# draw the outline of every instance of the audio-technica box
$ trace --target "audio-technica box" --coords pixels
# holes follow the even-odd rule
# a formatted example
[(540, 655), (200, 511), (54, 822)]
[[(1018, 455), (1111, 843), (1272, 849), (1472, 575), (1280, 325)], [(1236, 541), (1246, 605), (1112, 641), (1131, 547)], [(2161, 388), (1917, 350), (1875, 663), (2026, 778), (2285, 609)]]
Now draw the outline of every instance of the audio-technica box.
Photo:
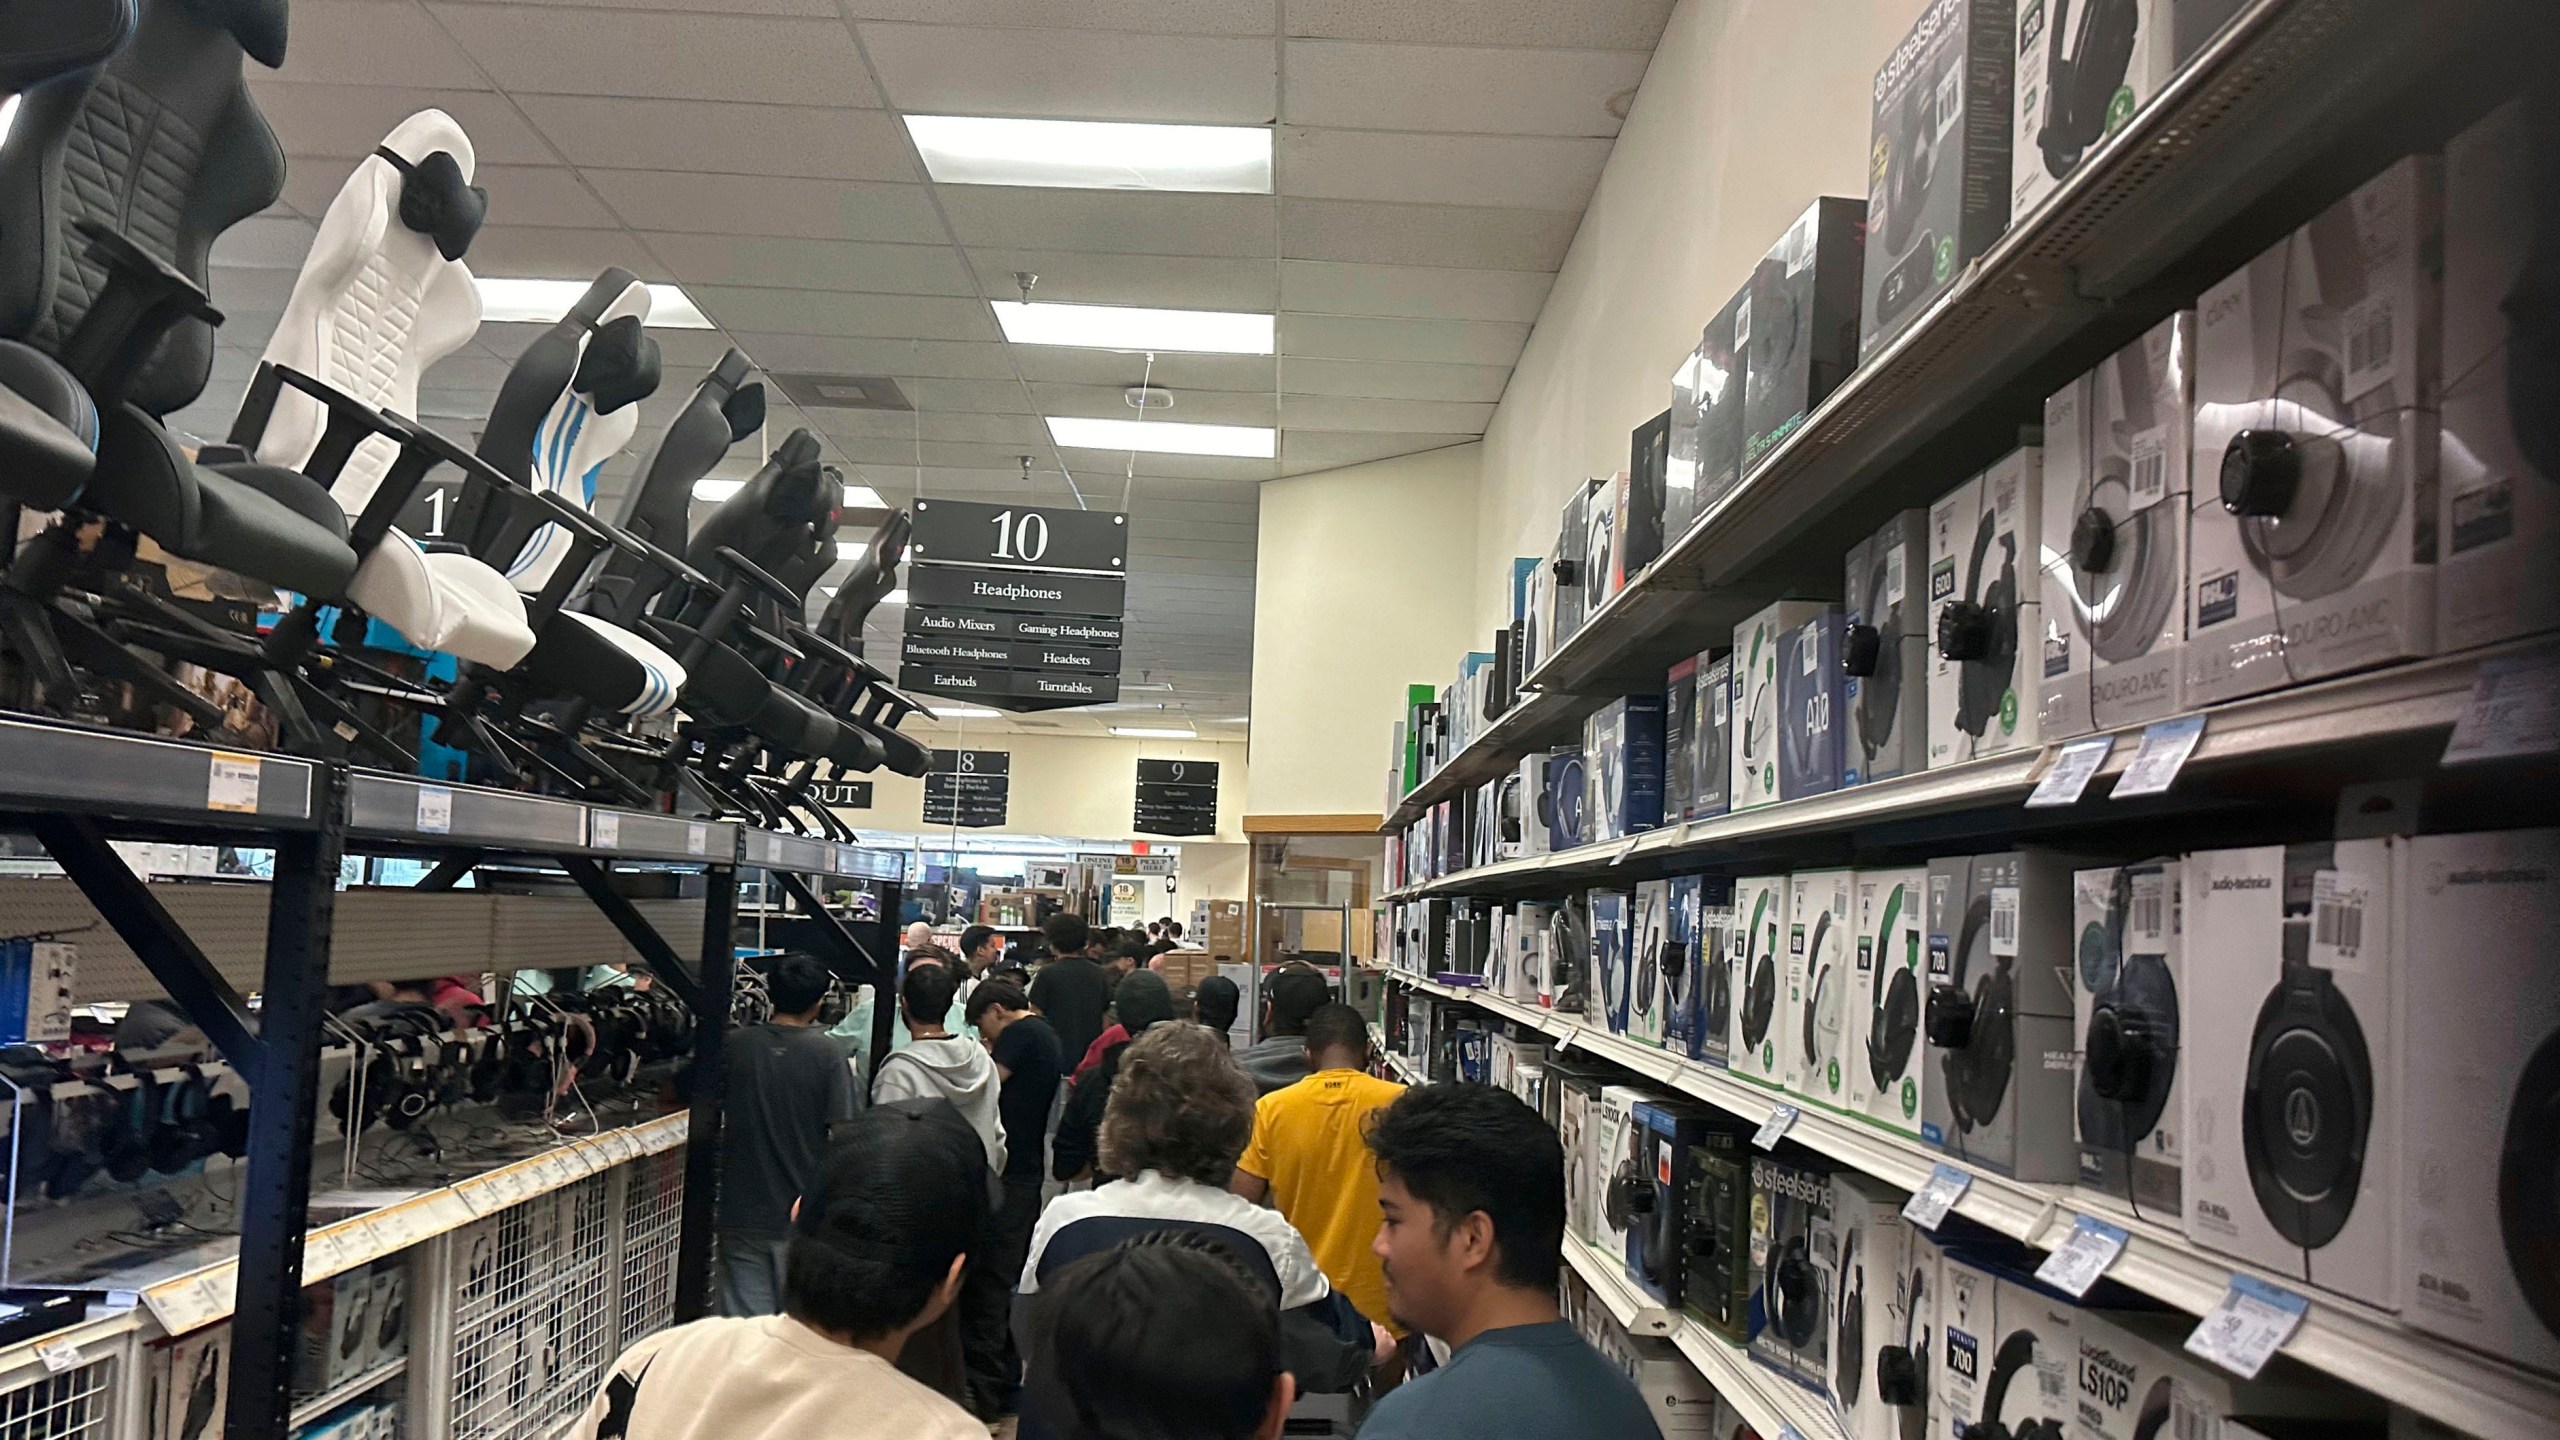
[(1736, 1076), (1773, 1089), (1783, 1088), (1786, 1070), (1777, 1032), (1780, 1013), (1785, 1007), (1786, 940), (1789, 881), (1786, 875), (1739, 877), (1734, 882), (1736, 938), (1730, 945), (1729, 991), (1732, 1016), (1729, 1069)]
[(1826, 606), (1817, 616), (1779, 633), (1777, 682), (1781, 732), (1778, 757), (1778, 798), (1794, 800), (1832, 792), (1840, 787), (1844, 761), (1847, 723), (1841, 693), (1844, 679), (1840, 662), (1842, 611)]
[(2012, 138), (2012, 213), (2020, 221), (2112, 138), (2167, 82), (2177, 69), (2167, 0), (2016, 0), (2015, 125)]
[(2193, 312), (2179, 312), (2046, 401), (2043, 453), (2040, 737), (2046, 741), (2145, 723), (2182, 709), (2182, 651), (2186, 629), (2186, 534), (2189, 497)]
[(1929, 552), (1926, 510), (1912, 509), (1899, 513), (1874, 534), (1851, 548), (1846, 557), (1842, 703), (1848, 712), (1842, 783), (1851, 786), (1926, 769), (1926, 709), (1930, 638), (1925, 581)]
[(2203, 295), (2198, 306), (2194, 474), (2217, 481), (2198, 485), (2190, 523), (2189, 703), (2218, 701), (2433, 651), (2436, 613), (2441, 165), (2433, 156), (2403, 159)]
[(2407, 843), (2376, 839), (2198, 852), (2187, 857), (2186, 956), (2181, 1058), (2186, 1066), (2185, 1230), (2191, 1240), (2286, 1276), (2386, 1308), (2398, 1305), (2396, 1237), (2401, 1190), (2396, 943)]
[(1872, 357), (1929, 307), (2006, 228), (2010, 217), (2014, 0), (1933, 0), (1876, 74), (1872, 89), (1871, 171), (1862, 304), (1861, 356)]
[(1855, 367), (1858, 357), (1858, 304), (1866, 206), (1861, 200), (1825, 196), (1812, 203), (1759, 263), (1733, 322), (1736, 346), (1745, 356), (1743, 469), (1746, 473), (1783, 442)]
[(2035, 1183), (2067, 1183), (2079, 1173), (2072, 1113), (2075, 1056), (2071, 993), (2071, 861), (2053, 851), (2028, 850), (1929, 862), (1926, 963), (1930, 985), (1924, 1013), (1929, 1079), (1923, 1091), (1923, 1139), (1951, 1155), (2000, 1174)]
[(2409, 1183), (2402, 1198), (2400, 1306), (2406, 1318), (2435, 1332), (2545, 1371), (2560, 1370), (2560, 1270), (2550, 1264), (2555, 1193), (2560, 1193), (2560, 950), (2549, 942), (2560, 929), (2560, 830), (2417, 837), (2411, 841), (2400, 1003)]
[(2560, 141), (2546, 121), (2536, 135), (2524, 100), (2512, 101), (2447, 145), (2445, 159), (2446, 189), (2438, 643), (2447, 652), (2560, 626), (2560, 587), (2551, 578), (2560, 565), (2560, 445), (2554, 445), (2547, 396), (2513, 411), (2509, 319), (2503, 305), (2519, 288), (2535, 238), (2535, 216), (2560, 209), (2552, 167)]
[(2039, 739), (2035, 653), (2041, 615), (2036, 557), (2042, 497), (2042, 451), (2026, 446), (1940, 499), (1930, 510), (1929, 586), (1933, 645), (1927, 705), (1929, 769), (2036, 745)]
[(1686, 818), (1708, 818), (1729, 812), (1734, 770), (1732, 738), (1733, 668), (1730, 652), (1720, 649), (1699, 654), (1696, 689), (1696, 708), (1692, 731), (1694, 784), (1687, 801)]
[(1849, 1072), (1846, 1062), (1846, 996), (1850, 987), (1855, 919), (1855, 871), (1836, 869), (1800, 871), (1790, 877), (1785, 991), (1786, 1002), (1778, 1024), (1783, 1086), (1791, 1093), (1825, 1108), (1840, 1109), (1847, 1105)]
[(2075, 1112), (2082, 1185), (2135, 1201), (2145, 1211), (2164, 1215), (2180, 1213), (2184, 1104), (2180, 1034), (2184, 862), (2174, 857), (2074, 874), (2074, 997), (2080, 1061)]
[(1921, 1129), (1923, 1088), (1930, 1083), (1929, 1067), (1922, 1062), (1921, 1027), (1927, 990), (1925, 959), (1927, 871), (1924, 867), (1862, 869), (1857, 874), (1852, 983), (1844, 1000), (1848, 1008), (1848, 1034), (1843, 1049), (1850, 1076), (1848, 1108), (1868, 1120), (1903, 1135), (1917, 1137)]
[[(1675, 375), (1670, 479), (1666, 484), (1665, 539), (1674, 539), (1737, 483), (1741, 473), (1744, 386), (1740, 355), (1733, 339), (1736, 313), (1747, 304), (1747, 285), (1708, 323), (1697, 346)], [(1679, 509), (1680, 478), (1685, 465), (1689, 481), (1688, 509), (1684, 515)]]
[(1779, 656), (1781, 636), (1837, 612), (1821, 601), (1785, 600), (1765, 608), (1735, 628), (1733, 659), (1737, 680), (1733, 725), (1731, 808), (1737, 811), (1773, 803), (1782, 798), (1778, 761), (1784, 727)]
[(1658, 694), (1625, 696), (1600, 707), (1586, 719), (1584, 753), (1588, 794), (1588, 840), (1595, 842), (1620, 839), (1659, 827), (1663, 816), (1663, 697)]

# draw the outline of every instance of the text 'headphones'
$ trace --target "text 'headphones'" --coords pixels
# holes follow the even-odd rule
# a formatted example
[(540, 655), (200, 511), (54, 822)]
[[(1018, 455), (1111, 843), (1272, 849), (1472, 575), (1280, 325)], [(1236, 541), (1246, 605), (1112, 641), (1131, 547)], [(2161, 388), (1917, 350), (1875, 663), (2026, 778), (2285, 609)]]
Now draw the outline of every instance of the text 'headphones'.
[[(2290, 1243), (2307, 1250), (2323, 1247), (2344, 1229), (2356, 1201), (2372, 1118), (2374, 1079), (2367, 1041), (2351, 1004), (2339, 990), (2332, 972), (2309, 963), (2317, 926), (2346, 923), (2323, 916), (2317, 900), (2284, 918), (2281, 975), (2262, 1004), (2253, 1032), (2242, 1105), (2244, 1151), (2254, 1192), (2270, 1224)], [(2317, 880), (2290, 863), (2285, 877), (2287, 909), (2293, 910), (2295, 886)]]
[[(1968, 1132), (1991, 1123), (2003, 1102), (2013, 1066), (2015, 1045), (2012, 958), (1989, 955), (1993, 901), (1988, 892), (1972, 897), (1953, 949), (1951, 979), (1931, 987), (1925, 1022), (1930, 1045), (1942, 1049), (1941, 1067), (1952, 1117), (1961, 1131)], [(1977, 948), (1984, 953), (1979, 964), (1974, 960)]]
[[(1937, 614), (1937, 641), (1941, 659), (1961, 664), (1956, 721), (1958, 728), (1978, 741), (2011, 689), (2018, 643), (2017, 535), (2000, 531), (1997, 510), (1986, 498), (1971, 549), (1964, 599), (1946, 601)], [(2002, 552), (1998, 574), (1986, 588), (1984, 577), (1990, 551), (1996, 541)]]

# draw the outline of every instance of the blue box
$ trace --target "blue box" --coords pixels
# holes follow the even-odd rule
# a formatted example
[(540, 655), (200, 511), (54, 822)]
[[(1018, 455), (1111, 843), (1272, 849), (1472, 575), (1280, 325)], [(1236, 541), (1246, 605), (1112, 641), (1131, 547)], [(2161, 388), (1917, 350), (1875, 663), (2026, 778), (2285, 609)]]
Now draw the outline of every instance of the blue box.
[(1547, 829), (1549, 851), (1561, 851), (1580, 846), (1589, 838), (1588, 811), (1589, 799), (1582, 752), (1577, 749), (1562, 746), (1550, 751), (1546, 761), (1545, 783), (1538, 800), (1538, 817)]
[(1598, 997), (1603, 1021), (1611, 1034), (1624, 1035), (1628, 1029), (1631, 992), (1630, 945), (1633, 899), (1627, 891), (1595, 890), (1589, 892), (1591, 939), (1591, 987), (1586, 993)]
[(1728, 876), (1671, 876), (1671, 942), (1680, 961), (1675, 969), (1666, 965), (1663, 1047), (1671, 1053), (1720, 1066), (1727, 1062), (1723, 1035), (1708, 1024), (1710, 985), (1716, 971), (1726, 963), (1724, 944), (1731, 928), (1732, 881)]
[(1659, 827), (1662, 822), (1665, 732), (1663, 696), (1657, 694), (1621, 697), (1601, 707), (1586, 720), (1584, 754), (1589, 801), (1588, 840), (1595, 842), (1619, 839)]
[(1844, 617), (1839, 609), (1830, 607), (1803, 624), (1778, 631), (1776, 684), (1780, 723), (1777, 800), (1784, 801), (1830, 793), (1842, 787), (1847, 723), (1840, 652)]

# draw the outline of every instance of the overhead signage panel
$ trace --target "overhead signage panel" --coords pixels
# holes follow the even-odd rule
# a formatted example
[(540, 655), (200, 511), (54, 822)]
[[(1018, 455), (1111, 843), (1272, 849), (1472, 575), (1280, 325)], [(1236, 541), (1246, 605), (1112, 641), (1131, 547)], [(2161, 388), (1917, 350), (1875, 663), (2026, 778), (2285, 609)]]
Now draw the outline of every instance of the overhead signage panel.
[(996, 609), (1043, 614), (1118, 617), (1125, 612), (1125, 581), (1116, 577), (1083, 576), (972, 567), (931, 565), (912, 567), (908, 574), (909, 604), (930, 609)]
[(1040, 507), (918, 498), (912, 506), (914, 526), (909, 557), (918, 563), (1023, 568), (1115, 574), (1126, 572), (1128, 528), (1124, 514), (1067, 507)]

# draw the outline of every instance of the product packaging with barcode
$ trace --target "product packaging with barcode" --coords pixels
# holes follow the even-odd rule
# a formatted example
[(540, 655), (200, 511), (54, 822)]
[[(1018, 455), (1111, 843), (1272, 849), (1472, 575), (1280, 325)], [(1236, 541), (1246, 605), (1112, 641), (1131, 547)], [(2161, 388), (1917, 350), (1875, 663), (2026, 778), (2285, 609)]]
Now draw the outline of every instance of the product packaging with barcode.
[(1782, 1080), (1786, 1090), (1812, 1104), (1834, 1110), (1847, 1108), (1851, 1070), (1847, 1054), (1849, 994), (1852, 987), (1855, 915), (1855, 872), (1843, 869), (1797, 871), (1790, 879), (1785, 1004), (1778, 1026), (1780, 1047), (1784, 1053)]
[(2083, 870), (2074, 875), (2074, 967), (2072, 976), (2080, 1060), (2075, 1111), (2082, 1185), (2133, 1201), (2140, 1212), (2162, 1219), (2180, 1214), (2183, 1119), (2181, 1004), (2184, 862), (2171, 857), (2124, 866)]
[(2043, 497), (2043, 450), (2021, 447), (1930, 507), (1928, 595), (1932, 644), (1927, 697), (1928, 766), (1933, 769), (2039, 744), (2038, 646), (2043, 606), (2038, 555)]
[[(2251, 1381), (2185, 1353), (2182, 1342), (2195, 1323), (2190, 1318), (2128, 1310), (2082, 1310), (2073, 1329), (2079, 1378), (2076, 1435), (2091, 1440), (2228, 1440), (2256, 1432), (2228, 1422), (2241, 1420), (2297, 1422), (2279, 1433), (2364, 1434), (2381, 1419), (2382, 1405), (2362, 1392), (2331, 1380), (2280, 1354)], [(2314, 1422), (2334, 1422), (2335, 1430), (2314, 1428)]]
[(1915, 508), (1901, 512), (1848, 552), (1845, 564), (1845, 608), (1842, 647), (1842, 702), (1848, 712), (1842, 776), (1845, 786), (1889, 778), (1926, 769), (1928, 680), (1932, 639), (1926, 575), (1929, 565), (1928, 512)]
[(2079, 1174), (2072, 1106), (2076, 1056), (2070, 976), (2072, 964), (2072, 857), (2031, 849), (1984, 856), (1934, 860), (1928, 866), (1926, 965), (1929, 984), (1924, 1023), (1929, 1071), (1923, 1095), (1922, 1138), (1952, 1156), (1998, 1174), (2035, 1182), (2068, 1182)]
[(1858, 359), (1860, 269), (1865, 243), (1866, 203), (1860, 200), (1826, 196), (1813, 202), (1756, 266), (1744, 304), (1734, 312), (1736, 346), (1745, 356), (1742, 467), (1746, 475), (1779, 446), (1855, 367)]
[(1914, 321), (2005, 231), (2010, 220), (2013, 47), (2016, 36), (2014, 0), (1933, 0), (1876, 74), (1873, 84), (1868, 229), (1862, 296), (1861, 358), (1870, 359)]

